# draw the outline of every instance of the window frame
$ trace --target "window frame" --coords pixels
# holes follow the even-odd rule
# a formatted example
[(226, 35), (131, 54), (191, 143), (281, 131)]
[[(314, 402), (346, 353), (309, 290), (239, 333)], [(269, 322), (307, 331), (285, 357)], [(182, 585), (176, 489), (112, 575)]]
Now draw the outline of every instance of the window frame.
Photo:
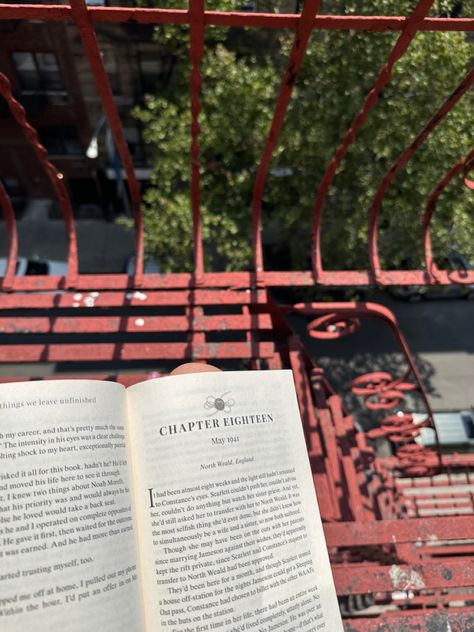
[[(66, 89), (62, 72), (58, 57), (54, 51), (15, 50), (10, 52), (10, 56), (14, 67), (18, 83), (22, 94), (38, 94), (67, 95), (68, 93)], [(21, 70), (19, 63), (14, 57), (18, 55), (30, 55), (35, 70)], [(48, 71), (46, 67), (45, 60), (41, 60), (40, 56), (49, 56), (54, 59), (56, 71)], [(36, 80), (32, 82), (24, 79), (27, 72), (32, 73)], [(51, 79), (55, 72), (57, 76), (52, 80)]]

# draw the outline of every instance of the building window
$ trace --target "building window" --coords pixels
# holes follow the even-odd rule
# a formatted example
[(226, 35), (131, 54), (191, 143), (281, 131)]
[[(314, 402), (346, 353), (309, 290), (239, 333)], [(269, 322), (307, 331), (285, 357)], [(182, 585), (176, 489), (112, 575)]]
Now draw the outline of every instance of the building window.
[(105, 70), (106, 70), (109, 80), (113, 94), (117, 95), (121, 95), (121, 87), (120, 76), (115, 55), (112, 50), (104, 50), (101, 54)]
[(64, 91), (64, 84), (61, 75), (56, 56), (54, 53), (37, 52), (13, 52), (12, 57), (22, 90)]
[(38, 134), (41, 142), (47, 150), (50, 155), (67, 156), (80, 156), (84, 153), (80, 144), (74, 128), (62, 126), (55, 126), (53, 127), (46, 127), (38, 128)]
[(27, 198), (26, 190), (18, 178), (11, 176), (7, 176), (1, 178), (5, 189), (16, 212), (20, 213), (24, 210), (24, 206), (26, 202)]
[(153, 92), (158, 88), (166, 86), (169, 83), (175, 61), (175, 56), (171, 54), (162, 54), (158, 52), (154, 54), (150, 53), (141, 53), (139, 57), (139, 64), (142, 84), (144, 92)]
[(12, 201), (16, 201), (19, 200), (23, 201), (25, 197), (25, 193), (24, 189), (19, 180), (15, 177), (2, 177), (3, 184), (7, 192)]
[(124, 127), (123, 129), (133, 161), (136, 163), (142, 163), (145, 158), (145, 154), (144, 145), (139, 131), (137, 127)]

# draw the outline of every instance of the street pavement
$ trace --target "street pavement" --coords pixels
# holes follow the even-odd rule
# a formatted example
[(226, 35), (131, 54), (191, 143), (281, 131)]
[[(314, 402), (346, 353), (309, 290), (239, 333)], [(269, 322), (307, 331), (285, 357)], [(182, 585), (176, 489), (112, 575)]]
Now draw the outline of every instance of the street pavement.
[[(79, 259), (79, 268), (81, 273), (111, 273), (124, 272), (125, 261), (134, 251), (134, 233), (121, 225), (116, 223), (85, 219), (76, 221), (76, 225)], [(23, 257), (64, 261), (67, 257), (67, 243), (64, 223), (60, 220), (25, 219), (17, 222), (19, 252), (19, 256)], [(6, 231), (0, 230), (0, 257), (5, 257), (7, 250)]]
[[(428, 392), (434, 410), (458, 410), (474, 407), (474, 302), (463, 299), (429, 299), (413, 304), (392, 298), (386, 291), (376, 291), (366, 299), (384, 305), (393, 311), (414, 358)], [(306, 347), (318, 364), (324, 368), (329, 378), (344, 398), (350, 410), (360, 410), (360, 399), (350, 394), (350, 382), (355, 376), (372, 371), (386, 371), (397, 377), (403, 374), (406, 364), (393, 336), (387, 326), (372, 319), (365, 321), (358, 332), (335, 341), (323, 341), (310, 338), (306, 333), (307, 320), (301, 317), (293, 317), (292, 322), (295, 329), (303, 338)], [(422, 409), (420, 400), (409, 401), (405, 408)]]

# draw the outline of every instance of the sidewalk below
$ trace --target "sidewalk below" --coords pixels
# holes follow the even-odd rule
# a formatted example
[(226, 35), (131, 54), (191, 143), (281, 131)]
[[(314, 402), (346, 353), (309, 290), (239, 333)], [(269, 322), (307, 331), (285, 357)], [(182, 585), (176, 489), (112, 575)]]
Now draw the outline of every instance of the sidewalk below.
[[(81, 273), (89, 274), (94, 273), (117, 273), (124, 272), (126, 261), (134, 252), (134, 232), (118, 224), (95, 220), (77, 220), (76, 224), (79, 258), (79, 268)], [(64, 224), (61, 220), (36, 220), (26, 219), (17, 222), (19, 253), (20, 257), (65, 261), (67, 257), (67, 243)], [(4, 224), (0, 223), (0, 257), (5, 257), (7, 252), (7, 243)]]

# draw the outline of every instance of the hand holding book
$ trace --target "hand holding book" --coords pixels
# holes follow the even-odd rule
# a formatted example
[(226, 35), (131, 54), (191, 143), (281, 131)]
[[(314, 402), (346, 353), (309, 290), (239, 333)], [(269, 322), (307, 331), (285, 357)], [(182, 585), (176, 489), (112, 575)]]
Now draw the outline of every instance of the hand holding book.
[[(291, 371), (182, 373), (175, 376), (146, 382), (127, 389), (115, 384), (79, 380), (0, 386), (0, 464), (0, 619), (3, 631), (16, 631), (32, 625), (36, 631), (67, 629), (75, 632), (89, 630), (92, 624), (102, 630), (161, 630), (188, 632), (257, 630), (261, 632), (286, 631), (342, 630), (339, 613), (296, 404)], [(87, 398), (89, 403), (65, 403)]]

